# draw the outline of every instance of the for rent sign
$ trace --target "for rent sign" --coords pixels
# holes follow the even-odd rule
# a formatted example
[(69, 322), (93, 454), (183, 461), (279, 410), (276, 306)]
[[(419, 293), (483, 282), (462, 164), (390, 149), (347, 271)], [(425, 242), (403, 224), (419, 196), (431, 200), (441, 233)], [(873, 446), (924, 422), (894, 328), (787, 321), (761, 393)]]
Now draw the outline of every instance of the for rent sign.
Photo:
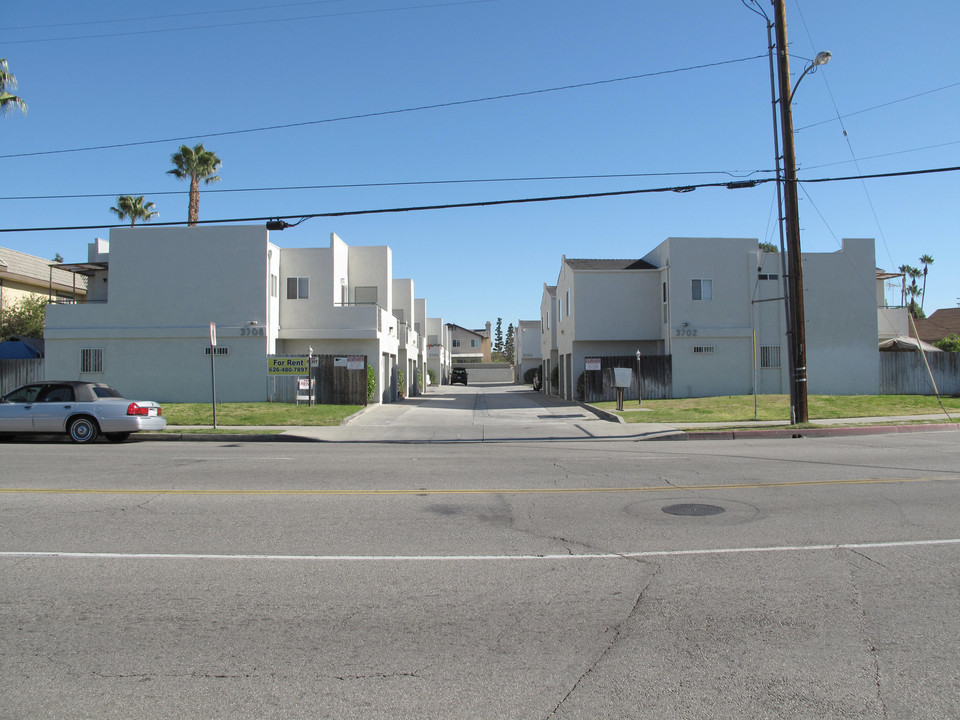
[(295, 375), (310, 376), (310, 360), (307, 356), (285, 357), (275, 357), (268, 357), (268, 375)]

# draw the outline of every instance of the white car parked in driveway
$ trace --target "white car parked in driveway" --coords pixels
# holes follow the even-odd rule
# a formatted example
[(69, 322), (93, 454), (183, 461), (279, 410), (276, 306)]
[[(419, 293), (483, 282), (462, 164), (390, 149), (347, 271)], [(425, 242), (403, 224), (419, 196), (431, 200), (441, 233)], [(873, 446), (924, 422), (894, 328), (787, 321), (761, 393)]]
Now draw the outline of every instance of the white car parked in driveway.
[(0, 398), (0, 435), (35, 433), (40, 434), (68, 434), (72, 441), (78, 443), (92, 443), (101, 433), (110, 441), (121, 442), (127, 439), (131, 433), (141, 431), (160, 431), (166, 427), (166, 419), (162, 417), (162, 408), (157, 402), (124, 399), (116, 389), (104, 383), (77, 381), (44, 381), (23, 386)]

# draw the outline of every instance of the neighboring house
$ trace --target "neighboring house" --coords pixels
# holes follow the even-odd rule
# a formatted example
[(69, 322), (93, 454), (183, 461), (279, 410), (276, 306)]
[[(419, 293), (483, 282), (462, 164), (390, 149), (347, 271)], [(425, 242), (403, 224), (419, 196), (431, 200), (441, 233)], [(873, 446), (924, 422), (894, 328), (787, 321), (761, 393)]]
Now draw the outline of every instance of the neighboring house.
[[(638, 260), (584, 260), (563, 258), (556, 288), (545, 285), (542, 305), (542, 360), (545, 374), (559, 368), (559, 394), (572, 399), (587, 357), (650, 355), (670, 356), (672, 397), (690, 397), (789, 392), (789, 362), (780, 255), (760, 252), (757, 239), (719, 238), (669, 238)], [(807, 373), (811, 394), (875, 394), (879, 387), (878, 328), (878, 285), (873, 239), (846, 239), (837, 253), (807, 253), (803, 254)]]
[(427, 337), (428, 357), (427, 364), (428, 370), (432, 370), (435, 384), (448, 384), (451, 365), (451, 356), (449, 330), (448, 326), (444, 323), (442, 318), (427, 318)]
[(70, 303), (81, 301), (86, 295), (86, 278), (76, 276), (72, 273), (62, 269), (56, 264), (39, 257), (6, 248), (0, 248), (0, 320), (3, 313), (20, 302), (23, 298), (33, 296), (45, 298), (54, 303)]
[(451, 362), (455, 364), (486, 362), (491, 362), (491, 351), (489, 333), (490, 324), (488, 322), (485, 336), (483, 330), (471, 330), (452, 323), (447, 323), (446, 327), (449, 333)]
[(559, 366), (559, 355), (557, 343), (556, 314), (556, 286), (549, 286), (544, 283), (540, 309), (541, 315), (541, 362), (542, 366), (541, 375), (544, 392), (554, 394), (558, 388), (552, 384), (552, 374)]
[[(218, 402), (261, 401), (268, 399), (267, 355), (307, 355), (364, 356), (375, 373), (377, 388), (374, 402), (398, 399), (397, 370), (401, 361), (411, 377), (423, 366), (427, 347), (408, 324), (401, 344), (401, 322), (394, 314), (391, 248), (387, 247), (350, 247), (332, 233), (329, 248), (281, 248), (270, 241), (268, 230), (255, 226), (207, 226), (190, 228), (140, 228), (111, 230), (110, 243), (100, 240), (90, 246), (90, 262), (75, 266), (90, 278), (91, 290), (88, 303), (48, 308), (46, 335), (46, 376), (101, 380), (165, 402), (202, 402), (211, 400), (211, 322), (216, 326), (216, 395)], [(399, 310), (408, 313), (413, 281), (407, 281)]]
[[(916, 331), (922, 341), (932, 344), (953, 334), (960, 335), (960, 308), (948, 308), (946, 309), (938, 309), (925, 319), (915, 319)], [(908, 335), (914, 335), (911, 331)]]
[(529, 321), (519, 320), (515, 326), (514, 335), (514, 356), (513, 361), (515, 373), (515, 380), (519, 383), (523, 383), (525, 376), (528, 371), (539, 367), (541, 362), (541, 341), (540, 322), (536, 320)]

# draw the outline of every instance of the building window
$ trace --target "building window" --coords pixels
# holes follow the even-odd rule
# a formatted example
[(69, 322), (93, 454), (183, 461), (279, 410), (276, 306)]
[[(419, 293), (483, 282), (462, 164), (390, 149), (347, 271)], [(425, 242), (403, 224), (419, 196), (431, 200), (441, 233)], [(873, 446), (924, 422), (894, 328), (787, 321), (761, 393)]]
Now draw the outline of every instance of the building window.
[(209, 357), (211, 355), (211, 351), (214, 356), (224, 356), (229, 355), (229, 346), (222, 346), (218, 345), (213, 347), (208, 346), (204, 348), (204, 354)]
[(705, 301), (712, 300), (712, 279), (692, 279), (692, 299), (695, 301)]
[(103, 373), (103, 348), (88, 348), (86, 349), (81, 349), (80, 368), (81, 373)]
[(309, 295), (309, 278), (305, 277), (287, 277), (287, 299), (308, 299)]
[(453, 339), (452, 342), (452, 347), (457, 348), (461, 347), (461, 343), (460, 339)]
[(692, 346), (693, 354), (701, 354), (699, 355), (708, 354), (713, 354), (715, 351), (715, 346)]
[(760, 368), (781, 368), (780, 352), (781, 348), (778, 346), (760, 346)]
[(374, 305), (378, 304), (378, 286), (357, 286), (354, 291), (355, 301), (358, 304), (365, 304)]
[(475, 348), (479, 347), (479, 340), (475, 339), (471, 339), (470, 344), (470, 348)]
[(571, 312), (571, 291), (568, 289), (566, 292), (566, 309), (565, 311), (567, 316), (569, 317)]
[(757, 276), (759, 280), (778, 280), (778, 274), (769, 274), (761, 273)]
[(279, 292), (278, 287), (279, 284), (277, 275), (271, 273), (270, 278), (270, 297), (277, 297)]

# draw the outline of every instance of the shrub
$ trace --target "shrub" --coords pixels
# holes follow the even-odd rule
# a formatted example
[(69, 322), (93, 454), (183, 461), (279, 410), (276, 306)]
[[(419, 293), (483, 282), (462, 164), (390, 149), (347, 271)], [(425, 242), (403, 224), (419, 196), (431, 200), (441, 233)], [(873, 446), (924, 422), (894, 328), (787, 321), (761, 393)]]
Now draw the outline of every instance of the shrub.
[(526, 371), (523, 377), (523, 384), (533, 384), (534, 378), (539, 371), (539, 367), (532, 367)]
[(372, 366), (367, 365), (367, 401), (371, 402), (374, 398), (376, 391), (376, 377), (375, 372)]

